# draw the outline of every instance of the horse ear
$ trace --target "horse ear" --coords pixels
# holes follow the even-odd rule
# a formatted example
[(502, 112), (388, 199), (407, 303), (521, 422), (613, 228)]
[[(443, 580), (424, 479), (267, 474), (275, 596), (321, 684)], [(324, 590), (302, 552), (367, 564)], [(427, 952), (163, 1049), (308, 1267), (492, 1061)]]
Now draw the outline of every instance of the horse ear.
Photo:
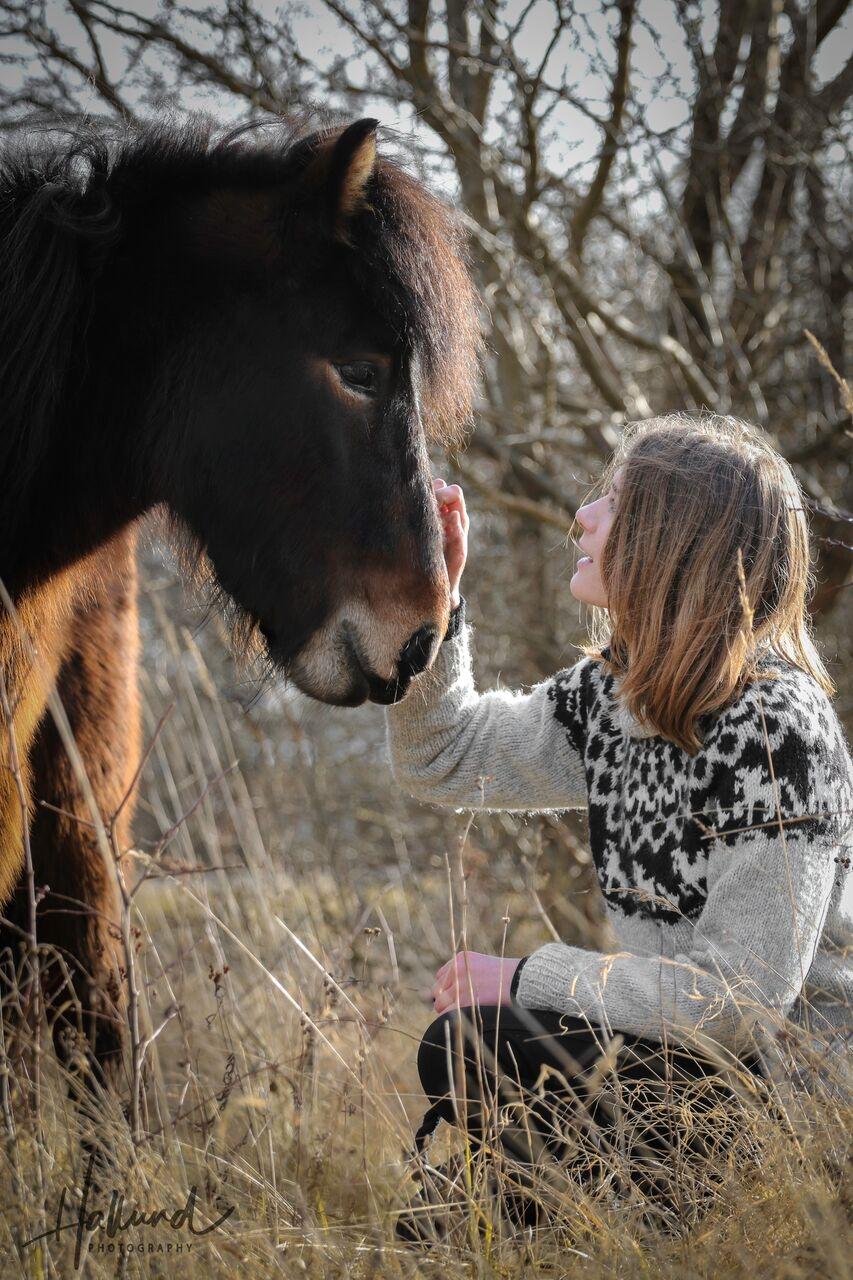
[(366, 191), (377, 160), (376, 133), (379, 121), (372, 118), (365, 118), (350, 125), (323, 145), (310, 166), (309, 177), (322, 185), (324, 199), (329, 215), (329, 229), (336, 239), (348, 243), (348, 221), (367, 204)]

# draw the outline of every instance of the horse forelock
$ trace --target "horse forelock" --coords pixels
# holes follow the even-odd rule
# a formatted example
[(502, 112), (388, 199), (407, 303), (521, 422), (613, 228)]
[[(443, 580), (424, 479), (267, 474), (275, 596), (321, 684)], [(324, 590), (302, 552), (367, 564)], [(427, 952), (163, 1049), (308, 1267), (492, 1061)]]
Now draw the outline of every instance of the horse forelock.
[(421, 412), (428, 437), (444, 445), (459, 445), (471, 420), (473, 401), (479, 374), (482, 345), (479, 312), (479, 299), (468, 267), (464, 230), (456, 215), (400, 166), (380, 156), (368, 192), (368, 208), (359, 216), (352, 237), (354, 249), (361, 256), (361, 282), (403, 340), (419, 356)]
[[(420, 360), (423, 419), (427, 436), (442, 444), (460, 444), (470, 423), (482, 352), (478, 297), (467, 262), (466, 237), (459, 217), (398, 162), (380, 154), (366, 188), (367, 207), (354, 214), (348, 240), (354, 274), (405, 346), (417, 347)], [(225, 235), (239, 227), (242, 248), (254, 247), (260, 260), (271, 261), (269, 223), (253, 235), (251, 205), (240, 211), (239, 200), (277, 193), (286, 199), (289, 184), (298, 192), (298, 179), (321, 147), (344, 128), (342, 121), (330, 119), (318, 129), (315, 116), (307, 113), (285, 120), (251, 122), (223, 132), (208, 118), (194, 118), (176, 125), (151, 126), (130, 139), (118, 164), (122, 181), (150, 190), (153, 170), (191, 196), (220, 187), (203, 232), (208, 247), (222, 250)], [(284, 243), (288, 234), (287, 219), (279, 228)], [(264, 206), (257, 204), (260, 217), (264, 219)]]
[[(380, 154), (366, 187), (366, 207), (353, 216), (347, 238), (354, 274), (404, 346), (418, 351), (421, 374), (421, 400), (425, 430), (430, 438), (443, 445), (459, 445), (470, 422), (483, 349), (478, 297), (469, 268), (465, 234), (459, 215), (433, 195), (398, 162)], [(321, 146), (344, 127), (338, 122), (313, 130), (307, 114), (268, 134), (261, 127), (243, 126), (224, 135), (215, 148), (225, 164), (232, 164), (247, 178), (262, 172), (252, 167), (251, 156), (259, 156), (262, 165), (274, 164), (267, 177), (297, 179)]]

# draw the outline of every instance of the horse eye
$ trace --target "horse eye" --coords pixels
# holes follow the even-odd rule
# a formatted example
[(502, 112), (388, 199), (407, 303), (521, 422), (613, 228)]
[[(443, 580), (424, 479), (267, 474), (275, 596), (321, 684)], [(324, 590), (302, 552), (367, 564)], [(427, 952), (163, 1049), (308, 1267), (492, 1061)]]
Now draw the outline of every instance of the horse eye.
[(366, 361), (358, 361), (336, 365), (337, 369), (343, 381), (351, 388), (363, 394), (375, 394), (378, 383), (377, 369), (375, 365)]

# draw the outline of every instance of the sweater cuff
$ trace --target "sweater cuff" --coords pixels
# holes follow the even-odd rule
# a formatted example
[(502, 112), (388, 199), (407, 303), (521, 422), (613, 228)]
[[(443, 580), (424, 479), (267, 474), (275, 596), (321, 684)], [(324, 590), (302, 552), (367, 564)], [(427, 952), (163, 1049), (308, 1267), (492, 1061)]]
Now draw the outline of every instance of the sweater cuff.
[(509, 992), (510, 998), (510, 1002), (513, 1006), (517, 1004), (517, 992), (522, 970), (529, 956), (521, 957), (521, 959), (512, 977)]
[(442, 642), (452, 639), (458, 636), (465, 621), (466, 602), (464, 597), (460, 597), (460, 604), (451, 610), (449, 623)]

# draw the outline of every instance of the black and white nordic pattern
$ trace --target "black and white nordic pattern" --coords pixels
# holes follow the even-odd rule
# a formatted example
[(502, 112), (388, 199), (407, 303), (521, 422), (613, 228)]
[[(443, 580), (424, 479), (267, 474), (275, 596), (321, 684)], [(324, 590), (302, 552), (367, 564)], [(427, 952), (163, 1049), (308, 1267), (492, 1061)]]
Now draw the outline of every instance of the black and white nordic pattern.
[(770, 830), (778, 832), (780, 813), (787, 843), (843, 833), (853, 812), (853, 788), (843, 730), (829, 699), (809, 674), (770, 654), (760, 666), (780, 672), (774, 681), (755, 681), (727, 709), (699, 721), (705, 747), (693, 757), (663, 736), (625, 734), (619, 715), (615, 676), (600, 663), (584, 660), (554, 677), (548, 690), (555, 718), (567, 738), (567, 745), (583, 757), (588, 790), (590, 844), (601, 887), (609, 907), (629, 917), (637, 913), (660, 921), (695, 920), (705, 903), (707, 864), (714, 840), (744, 846)]

